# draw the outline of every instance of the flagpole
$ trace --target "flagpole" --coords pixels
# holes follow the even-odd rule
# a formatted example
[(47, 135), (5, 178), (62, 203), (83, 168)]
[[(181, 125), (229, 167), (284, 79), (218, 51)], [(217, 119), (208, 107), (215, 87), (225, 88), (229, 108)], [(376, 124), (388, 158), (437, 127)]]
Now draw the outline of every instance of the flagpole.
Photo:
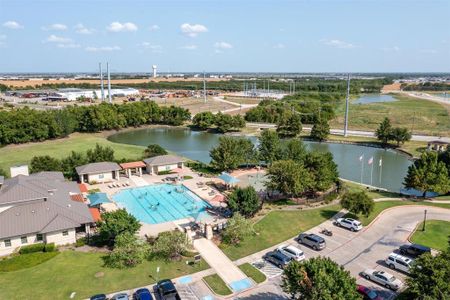
[(363, 171), (364, 161), (364, 157), (362, 154), (362, 159), (360, 160), (361, 162), (361, 167), (360, 182), (362, 185), (363, 181)]
[(379, 183), (381, 187), (382, 170), (382, 160), (380, 157), (379, 164), (380, 169), (379, 176)]
[(373, 165), (374, 165), (372, 160), (371, 169), (371, 186), (373, 186)]

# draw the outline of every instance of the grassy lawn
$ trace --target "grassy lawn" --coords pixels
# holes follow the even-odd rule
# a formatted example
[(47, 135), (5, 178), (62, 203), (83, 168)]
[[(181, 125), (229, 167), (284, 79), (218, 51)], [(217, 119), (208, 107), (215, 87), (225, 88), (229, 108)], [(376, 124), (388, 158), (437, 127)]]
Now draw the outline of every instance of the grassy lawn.
[(249, 263), (246, 263), (239, 266), (239, 267), (248, 277), (253, 279), (257, 284), (264, 282), (266, 280), (266, 276), (261, 272)]
[(24, 254), (15, 256), (7, 259), (0, 260), (0, 272), (8, 272), (15, 271), (32, 267), (38, 265), (47, 261), (59, 254), (59, 252), (39, 252), (35, 253)]
[(412, 205), (420, 205), (440, 207), (450, 209), (450, 204), (446, 204), (425, 202), (419, 202), (395, 200), (393, 201), (387, 201), (375, 202), (375, 204), (373, 212), (367, 217), (361, 215), (355, 216), (351, 214), (348, 214), (349, 217), (353, 217), (359, 219), (363, 225), (367, 225), (371, 222), (384, 210), (393, 207), (397, 206)]
[(144, 148), (145, 147), (115, 143), (109, 141), (101, 134), (87, 134), (75, 133), (66, 138), (46, 141), (38, 143), (32, 143), (16, 145), (11, 145), (0, 148), (0, 167), (8, 171), (10, 166), (29, 163), (34, 156), (45, 155), (49, 155), (55, 158), (62, 158), (70, 154), (71, 151), (86, 152), (87, 149), (94, 148), (96, 143), (112, 147), (115, 151), (115, 157), (119, 159), (124, 158), (141, 158)]
[[(448, 111), (440, 104), (425, 100), (418, 99), (402, 95), (394, 95), (400, 101), (365, 104), (350, 104), (349, 111), (349, 129), (373, 130), (377, 128), (379, 124), (385, 117), (389, 117), (394, 126), (399, 126), (406, 127), (413, 130), (415, 134), (424, 134), (440, 136), (450, 136), (450, 117)], [(345, 103), (342, 103), (336, 110), (336, 119), (332, 121), (331, 127), (343, 127), (344, 119)]]
[(330, 218), (339, 211), (340, 208), (337, 204), (315, 209), (307, 210), (277, 211), (272, 211), (253, 226), (257, 234), (246, 239), (238, 246), (231, 246), (223, 244), (220, 246), (224, 252), (230, 259), (235, 260), (270, 247), (293, 237), (300, 233), (309, 229), (317, 225)]
[(225, 283), (217, 274), (213, 274), (205, 277), (203, 279), (216, 294), (224, 296), (229, 295), (232, 293), (232, 292)]
[[(150, 284), (164, 278), (174, 278), (186, 274), (197, 272), (209, 268), (204, 261), (194, 265), (187, 265), (184, 260), (177, 262), (153, 261), (146, 261), (134, 268), (120, 270), (103, 267), (102, 253), (86, 253), (71, 251), (64, 251), (52, 259), (34, 267), (12, 272), (0, 272), (1, 299), (26, 299), (32, 294), (34, 299), (68, 299), (71, 292), (76, 292), (75, 299), (83, 299), (97, 293), (106, 292), (106, 293), (128, 289)], [(155, 269), (160, 266), (160, 272), (158, 277)]]
[(363, 190), (373, 199), (382, 198), (402, 198), (400, 194), (391, 192), (379, 191), (380, 192), (375, 191), (371, 191), (367, 189), (363, 186), (355, 183), (349, 182), (343, 182), (343, 185), (351, 192), (355, 192)]
[(436, 220), (430, 220), (426, 222), (426, 231), (422, 231), (423, 226), (423, 222), (418, 225), (417, 229), (411, 237), (411, 241), (415, 243), (424, 245), (437, 250), (443, 251), (448, 248), (448, 242), (450, 235), (450, 222), (446, 221)]

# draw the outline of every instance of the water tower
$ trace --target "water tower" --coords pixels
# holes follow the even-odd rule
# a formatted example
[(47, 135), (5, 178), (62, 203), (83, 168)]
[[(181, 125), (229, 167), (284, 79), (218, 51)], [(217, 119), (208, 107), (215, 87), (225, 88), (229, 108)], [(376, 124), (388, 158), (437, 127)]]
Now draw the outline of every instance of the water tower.
[(157, 66), (156, 65), (152, 65), (153, 73), (153, 78), (156, 78), (157, 76)]

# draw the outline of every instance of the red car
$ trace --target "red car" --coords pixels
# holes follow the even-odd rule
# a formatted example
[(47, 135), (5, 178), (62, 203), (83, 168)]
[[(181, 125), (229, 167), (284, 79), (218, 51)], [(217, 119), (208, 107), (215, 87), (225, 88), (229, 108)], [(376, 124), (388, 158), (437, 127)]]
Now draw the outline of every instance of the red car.
[(362, 285), (357, 285), (357, 290), (362, 296), (363, 294), (364, 299), (369, 300), (384, 300), (384, 298), (382, 297), (374, 290)]

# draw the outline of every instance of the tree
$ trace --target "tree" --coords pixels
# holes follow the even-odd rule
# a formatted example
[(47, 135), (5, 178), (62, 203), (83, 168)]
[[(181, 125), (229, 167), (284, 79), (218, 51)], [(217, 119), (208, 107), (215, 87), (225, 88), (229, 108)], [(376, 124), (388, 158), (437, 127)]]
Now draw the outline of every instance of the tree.
[(341, 206), (346, 209), (350, 212), (356, 215), (361, 214), (367, 217), (373, 211), (374, 207), (374, 203), (373, 199), (368, 196), (364, 191), (360, 191), (356, 192), (347, 192), (343, 197), (341, 201)]
[(216, 169), (221, 171), (228, 170), (232, 170), (237, 168), (241, 164), (248, 162), (248, 154), (252, 152), (254, 147), (252, 142), (248, 139), (225, 136), (219, 137), (219, 144), (214, 148), (210, 151), (211, 161), (211, 165)]
[(176, 259), (180, 258), (183, 253), (187, 250), (189, 243), (186, 234), (178, 230), (163, 232), (159, 234), (150, 249), (151, 256), (160, 257), (166, 259)]
[(130, 268), (142, 263), (146, 256), (148, 252), (148, 244), (144, 241), (140, 240), (132, 233), (128, 232), (124, 232), (118, 235), (117, 235), (113, 251), (109, 253), (105, 261), (107, 266), (115, 268)]
[(236, 213), (228, 220), (226, 229), (223, 231), (222, 236), (224, 242), (231, 245), (237, 245), (247, 237), (254, 233), (251, 221), (248, 220), (238, 213)]
[(378, 140), (382, 141), (383, 145), (386, 145), (391, 138), (392, 136), (392, 126), (390, 121), (389, 118), (385, 117), (385, 118), (380, 124), (378, 128), (375, 133), (376, 136)]
[(111, 147), (107, 146), (101, 146), (100, 144), (96, 144), (95, 148), (87, 150), (87, 159), (89, 163), (114, 161), (114, 151)]
[(287, 142), (283, 151), (282, 158), (284, 160), (292, 160), (298, 162), (303, 162), (304, 159), (307, 153), (306, 149), (304, 145), (301, 140), (297, 139), (289, 139)]
[(330, 133), (330, 127), (327, 120), (320, 118), (314, 124), (312, 128), (310, 133), (310, 137), (315, 140), (317, 140), (321, 142), (327, 139), (327, 138)]
[(272, 131), (268, 130), (263, 130), (259, 138), (259, 147), (258, 145), (260, 159), (264, 161), (269, 165), (280, 158), (282, 154), (281, 142), (277, 132)]
[(237, 130), (242, 128), (245, 127), (245, 120), (239, 115), (233, 116), (219, 112), (214, 117), (215, 121), (214, 121), (218, 131), (222, 133), (228, 132), (233, 130)]
[(312, 192), (319, 191), (325, 191), (338, 181), (339, 174), (336, 163), (333, 160), (333, 155), (329, 152), (323, 152), (313, 151), (306, 154), (303, 161), (305, 167), (309, 172), (312, 178), (312, 182), (311, 189)]
[(349, 274), (351, 273), (327, 257), (316, 257), (301, 262), (297, 261), (291, 261), (286, 267), (283, 272), (282, 279), (282, 285), (283, 291), (291, 295), (291, 299), (302, 300), (323, 300), (346, 299), (350, 300), (362, 299), (357, 291), (356, 279)]
[(62, 169), (61, 165), (61, 161), (55, 158), (46, 155), (44, 156), (36, 156), (32, 158), (30, 165), (30, 171), (31, 173), (35, 173), (43, 171), (61, 171)]
[(114, 242), (117, 236), (125, 232), (129, 233), (133, 235), (140, 229), (141, 225), (137, 219), (132, 215), (128, 213), (125, 209), (119, 209), (112, 212), (106, 212), (102, 214), (102, 220), (98, 224), (100, 234), (105, 241)]
[(228, 196), (228, 206), (234, 213), (238, 212), (243, 216), (247, 218), (254, 216), (255, 213), (260, 210), (262, 203), (257, 193), (253, 187), (249, 185), (249, 187), (242, 188), (238, 187)]
[(445, 251), (444, 251), (435, 256), (428, 254), (423, 254), (415, 260), (410, 273), (406, 280), (408, 288), (408, 293), (411, 299), (438, 300), (450, 299), (450, 287), (449, 283), (450, 273), (450, 249)]
[(411, 132), (406, 128), (398, 127), (396, 127), (392, 129), (391, 134), (391, 139), (397, 142), (397, 147), (401, 146), (400, 145), (400, 144), (404, 144), (405, 142), (410, 140), (412, 136)]
[(428, 151), (422, 154), (419, 159), (414, 161), (414, 162), (408, 169), (404, 182), (405, 187), (409, 188), (413, 188), (423, 192), (423, 197), (425, 197), (427, 191), (433, 191), (439, 193), (447, 193), (450, 189), (450, 180), (448, 175), (448, 171), (444, 162), (438, 160), (438, 154), (434, 152)]
[(301, 133), (302, 127), (301, 118), (298, 114), (290, 113), (292, 114), (285, 115), (281, 118), (277, 124), (277, 128), (276, 130), (280, 137), (295, 137)]
[(215, 121), (215, 117), (213, 113), (208, 111), (206, 112), (201, 112), (196, 114), (193, 119), (193, 125), (198, 128), (204, 130), (205, 130), (212, 127), (214, 125)]
[(0, 176), (3, 176), (1, 177), (7, 178), (8, 176), (8, 174), (4, 169), (0, 168)]
[(302, 163), (297, 162), (290, 160), (280, 160), (275, 162), (268, 168), (266, 177), (267, 176), (268, 180), (264, 185), (270, 190), (275, 190), (280, 192), (286, 195), (295, 197), (300, 195), (309, 190), (312, 185), (312, 178), (308, 170), (304, 167)]
[(147, 146), (147, 147), (144, 151), (144, 157), (147, 158), (156, 157), (154, 156), (165, 155), (169, 153), (164, 149), (164, 148), (157, 144), (151, 144)]
[(67, 157), (63, 158), (61, 162), (64, 175), (66, 177), (70, 179), (75, 180), (79, 177), (75, 169), (78, 165), (79, 166), (83, 165), (87, 163), (87, 159), (86, 158), (83, 154), (78, 152), (72, 151), (70, 155)]

